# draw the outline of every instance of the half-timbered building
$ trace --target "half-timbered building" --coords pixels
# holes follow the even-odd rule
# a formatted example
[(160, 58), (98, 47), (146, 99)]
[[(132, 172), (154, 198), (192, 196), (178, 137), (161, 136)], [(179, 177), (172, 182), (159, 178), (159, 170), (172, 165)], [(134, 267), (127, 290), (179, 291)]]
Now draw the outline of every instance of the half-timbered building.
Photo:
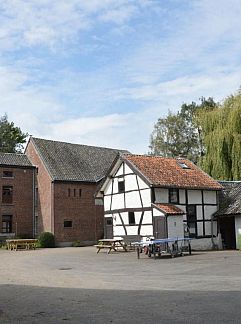
[(127, 239), (135, 240), (141, 237), (148, 237), (152, 236), (156, 238), (177, 237), (182, 237), (186, 234), (193, 238), (193, 248), (208, 249), (218, 244), (218, 231), (217, 224), (213, 217), (218, 207), (217, 192), (221, 190), (222, 186), (187, 159), (177, 159), (152, 156), (130, 155), (121, 155), (116, 160), (109, 172), (108, 176), (96, 195), (97, 199), (101, 197), (104, 201), (105, 219), (105, 235), (107, 238), (121, 236)]

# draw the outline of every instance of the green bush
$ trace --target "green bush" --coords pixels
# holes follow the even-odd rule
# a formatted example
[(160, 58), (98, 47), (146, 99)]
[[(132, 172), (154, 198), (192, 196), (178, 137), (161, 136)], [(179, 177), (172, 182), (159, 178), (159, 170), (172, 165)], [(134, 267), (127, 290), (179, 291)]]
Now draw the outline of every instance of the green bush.
[(84, 243), (78, 240), (76, 242), (75, 240), (72, 244), (73, 247), (81, 247), (85, 246)]
[(53, 234), (49, 232), (44, 232), (42, 233), (41, 233), (39, 237), (39, 241), (40, 247), (45, 248), (51, 248), (55, 247), (55, 239)]

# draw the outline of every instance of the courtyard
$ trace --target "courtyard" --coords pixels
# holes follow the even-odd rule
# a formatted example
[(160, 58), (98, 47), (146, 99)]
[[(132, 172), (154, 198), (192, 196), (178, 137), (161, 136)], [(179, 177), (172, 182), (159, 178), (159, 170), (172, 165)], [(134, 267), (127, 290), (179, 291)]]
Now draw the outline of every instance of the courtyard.
[(94, 247), (73, 248), (66, 248), (44, 249), (25, 251), (8, 251), (0, 248), (0, 323), (95, 323), (226, 323), (240, 323), (241, 315), (241, 252), (235, 251), (195, 252), (190, 256), (179, 257), (173, 259), (165, 257), (155, 260), (142, 255), (139, 261), (134, 252), (114, 252), (108, 255), (104, 251), (97, 254)]

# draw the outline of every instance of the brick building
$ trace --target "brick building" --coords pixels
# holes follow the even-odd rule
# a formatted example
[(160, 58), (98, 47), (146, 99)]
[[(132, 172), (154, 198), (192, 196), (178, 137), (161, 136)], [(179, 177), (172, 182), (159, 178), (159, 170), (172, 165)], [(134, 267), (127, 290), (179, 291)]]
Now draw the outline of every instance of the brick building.
[(7, 237), (12, 236), (33, 238), (34, 218), (34, 178), (35, 169), (27, 157), (23, 154), (0, 153), (0, 198), (1, 196), (0, 205), (0, 236)]
[(78, 240), (85, 242), (93, 242), (103, 236), (103, 219), (104, 213), (102, 201), (95, 200), (95, 193), (98, 186), (105, 177), (115, 158), (120, 150), (83, 145), (47, 140), (31, 137), (27, 145), (25, 152), (31, 162), (37, 168), (36, 177), (36, 189), (37, 204), (35, 214), (35, 234), (45, 231), (49, 231), (53, 233), (59, 245), (64, 244)]

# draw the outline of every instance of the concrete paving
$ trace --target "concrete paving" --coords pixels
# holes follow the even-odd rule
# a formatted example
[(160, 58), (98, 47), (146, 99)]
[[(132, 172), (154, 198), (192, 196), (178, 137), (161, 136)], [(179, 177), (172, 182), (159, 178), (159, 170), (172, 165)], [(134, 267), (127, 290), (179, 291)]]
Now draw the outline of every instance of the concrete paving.
[(155, 260), (142, 255), (140, 261), (136, 257), (135, 252), (114, 252), (109, 255), (102, 251), (98, 254), (93, 246), (83, 248), (67, 248), (45, 249), (33, 251), (8, 251), (0, 249), (0, 323), (61, 323), (65, 322), (74, 323), (221, 323), (241, 323), (241, 251), (196, 252), (192, 255), (172, 259), (167, 257)]

